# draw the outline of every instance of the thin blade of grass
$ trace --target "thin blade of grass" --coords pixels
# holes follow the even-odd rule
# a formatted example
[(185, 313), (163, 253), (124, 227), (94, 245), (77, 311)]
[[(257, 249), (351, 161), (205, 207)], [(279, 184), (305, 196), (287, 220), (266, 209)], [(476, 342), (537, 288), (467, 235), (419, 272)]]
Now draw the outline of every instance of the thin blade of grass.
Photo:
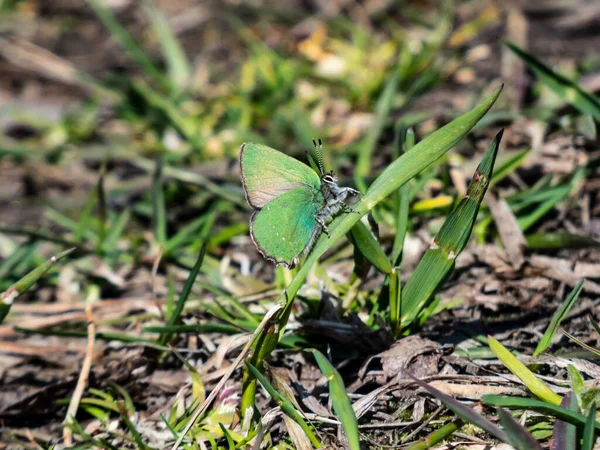
[(152, 196), (153, 222), (154, 222), (155, 238), (160, 247), (164, 249), (167, 239), (167, 225), (166, 210), (162, 180), (162, 159), (158, 158), (152, 178), (152, 186), (151, 190)]
[(600, 99), (591, 93), (585, 90), (577, 83), (561, 74), (554, 71), (532, 55), (526, 52), (514, 44), (506, 41), (503, 43), (524, 62), (539, 78), (544, 83), (556, 94), (564, 100), (572, 105), (584, 114), (590, 114), (598, 121), (600, 121)]
[(444, 440), (448, 439), (453, 433), (457, 431), (464, 426), (464, 421), (461, 419), (457, 419), (452, 422), (448, 424), (441, 427), (424, 438), (410, 445), (406, 450), (428, 450), (432, 448), (436, 445)]
[(25, 292), (49, 270), (55, 263), (75, 250), (75, 248), (71, 248), (57, 255), (52, 257), (45, 262), (34, 269), (15, 283), (0, 295), (0, 324), (2, 323), (9, 311), (12, 305), (17, 298)]
[(183, 136), (184, 136), (195, 149), (203, 149), (203, 142), (200, 138), (198, 128), (198, 124), (196, 120), (190, 116), (185, 114), (185, 111), (181, 108), (168, 97), (162, 95), (141, 79), (137, 79), (132, 81), (131, 87), (148, 103), (148, 105), (163, 113), (169, 120), (172, 126)]
[(586, 350), (590, 352), (599, 357), (600, 357), (600, 350), (596, 349), (577, 338), (566, 331), (564, 329), (560, 328), (561, 333), (562, 333), (571, 340)]
[(528, 249), (533, 250), (562, 249), (573, 249), (596, 248), (600, 247), (600, 241), (587, 236), (578, 235), (565, 232), (556, 232), (554, 233), (536, 233), (525, 236)]
[(153, 4), (150, 0), (145, 0), (143, 4), (143, 9), (148, 17), (162, 47), (162, 53), (166, 61), (168, 72), (172, 85), (182, 88), (186, 86), (191, 77), (191, 70), (185, 53), (179, 41), (171, 29), (165, 16), (160, 9)]
[(313, 432), (312, 427), (308, 425), (301, 415), (290, 401), (283, 395), (279, 393), (267, 379), (258, 369), (248, 362), (246, 362), (246, 366), (250, 371), (258, 380), (263, 387), (275, 402), (287, 416), (291, 418), (300, 425), (302, 429), (314, 447), (318, 448), (322, 445)]
[[(244, 208), (248, 207), (243, 195), (241, 188), (237, 188), (235, 192), (228, 190), (212, 181), (208, 178), (200, 174), (187, 170), (177, 168), (165, 165), (163, 169), (164, 176), (173, 178), (179, 181), (199, 186), (218, 197), (235, 204)], [(142, 158), (137, 158), (129, 160), (133, 165), (149, 172), (155, 170), (156, 165), (153, 160)]]
[(541, 446), (528, 430), (514, 419), (511, 414), (501, 408), (497, 408), (497, 412), (501, 422), (509, 438), (509, 443), (518, 450), (541, 450)]
[(389, 281), (388, 285), (389, 291), (389, 304), (390, 328), (393, 336), (396, 338), (399, 334), (401, 330), (401, 304), (402, 296), (401, 275), (399, 267), (394, 267), (389, 277)]
[[(561, 420), (557, 420), (554, 426), (553, 433), (553, 443), (552, 450), (571, 450), (576, 449), (577, 439), (577, 427), (571, 423)], [(570, 391), (564, 396), (560, 406), (568, 410), (578, 413), (579, 409), (577, 405), (577, 399)]]
[[(186, 302), (191, 292), (193, 285), (202, 265), (206, 250), (206, 243), (204, 243), (201, 248), (195, 264), (191, 271), (181, 292), (172, 315), (168, 319), (167, 325), (172, 326), (176, 324), (179, 320), (183, 311)], [(161, 345), (165, 345), (171, 339), (172, 335), (170, 332), (169, 334), (163, 335), (159, 342)]]
[(596, 414), (596, 407), (595, 403), (592, 403), (587, 418), (583, 432), (583, 440), (581, 450), (592, 450), (594, 446), (595, 440), (595, 430), (594, 426)]
[(383, 274), (387, 274), (391, 273), (392, 267), (388, 258), (381, 246), (370, 229), (360, 220), (350, 231), (350, 236), (353, 244), (368, 261), (378, 270)]
[(310, 350), (313, 354), (321, 371), (328, 380), (330, 396), (333, 406), (335, 412), (342, 425), (348, 441), (349, 450), (360, 450), (360, 443), (358, 427), (356, 415), (346, 391), (342, 378), (338, 372), (321, 352), (314, 350)]
[(580, 372), (572, 364), (568, 364), (568, 370), (569, 380), (571, 384), (571, 388), (573, 393), (578, 400), (578, 403), (580, 397), (585, 391), (585, 387), (584, 380)]
[(600, 337), (600, 326), (594, 319), (590, 314), (588, 314), (588, 318), (593, 327)]
[(107, 253), (111, 253), (116, 250), (117, 242), (122, 236), (126, 226), (131, 218), (131, 211), (129, 208), (122, 211), (116, 219), (112, 221), (109, 231), (105, 239), (104, 244), (104, 251)]
[[(398, 88), (399, 77), (395, 70), (388, 80), (377, 102), (375, 109), (375, 117), (374, 122), (370, 127), (367, 135), (360, 148), (356, 165), (355, 172), (356, 177), (361, 178), (369, 176), (371, 172), (371, 168), (373, 157), (373, 153), (390, 113), (395, 95)], [(361, 186), (361, 182), (357, 180), (357, 185)]]
[(498, 341), (492, 337), (488, 335), (488, 343), (491, 349), (508, 369), (523, 382), (526, 386), (535, 396), (555, 405), (559, 405), (562, 401), (562, 397), (555, 393), (542, 381), (538, 378), (521, 362), (507, 349)]
[[(410, 189), (410, 185), (406, 183), (400, 187), (396, 193), (396, 206), (397, 210), (396, 225), (396, 231), (390, 260), (396, 268), (400, 265), (403, 247), (409, 221)], [(414, 132), (410, 127), (404, 134), (402, 126), (396, 132), (395, 144), (396, 158), (399, 158), (403, 153), (402, 146), (405, 145), (405, 151), (410, 151), (416, 142)]]
[(490, 188), (492, 187), (523, 164), (526, 158), (530, 154), (531, 149), (525, 149), (517, 153), (502, 161), (498, 160), (494, 173), (490, 182)]
[(508, 436), (504, 431), (480, 414), (446, 394), (440, 391), (410, 374), (408, 374), (413, 381), (424, 389), (433, 396), (439, 400), (449, 409), (465, 421), (477, 426), (503, 442), (510, 443)]
[(467, 194), (450, 214), (444, 223), (434, 241), (421, 260), (410, 278), (402, 290), (402, 301), (401, 305), (402, 327), (410, 326), (413, 321), (431, 300), (436, 291), (441, 285), (450, 273), (454, 266), (456, 258), (467, 244), (481, 204), (493, 172), (494, 163), (503, 133), (502, 129), (490, 144), (468, 188)]
[(118, 21), (110, 9), (104, 5), (100, 0), (87, 0), (87, 2), (94, 11), (98, 18), (109, 31), (114, 39), (140, 68), (149, 76), (155, 80), (159, 85), (170, 91), (170, 86), (168, 81), (163, 74), (154, 64), (145, 52), (134, 40), (126, 29)]
[(578, 298), (583, 288), (584, 281), (581, 279), (556, 311), (553, 316), (548, 327), (539, 342), (533, 354), (533, 357), (537, 357), (549, 347), (554, 336), (555, 335), (562, 320), (568, 313)]
[[(207, 237), (215, 217), (215, 213), (211, 213), (206, 222), (205, 227), (201, 234), (201, 237), (203, 241), (198, 257), (187, 279), (181, 292), (172, 315), (168, 318), (167, 323), (168, 326), (172, 326), (177, 324), (182, 314), (187, 300), (190, 294), (196, 278), (203, 263), (206, 250), (207, 241)], [(173, 334), (169, 333), (162, 336), (159, 342), (161, 345), (165, 345), (171, 338)]]
[[(538, 400), (520, 397), (515, 397), (487, 394), (482, 396), (482, 401), (487, 404), (493, 406), (518, 409), (531, 410), (549, 415), (570, 423), (579, 427), (584, 427), (588, 417), (583, 415), (553, 404)], [(594, 424), (595, 430), (600, 430), (600, 423), (596, 420)]]
[(98, 240), (96, 246), (96, 254), (101, 255), (106, 237), (107, 220), (107, 216), (106, 195), (104, 185), (106, 162), (104, 161), (101, 167), (96, 189), (98, 210), (98, 223), (97, 227)]

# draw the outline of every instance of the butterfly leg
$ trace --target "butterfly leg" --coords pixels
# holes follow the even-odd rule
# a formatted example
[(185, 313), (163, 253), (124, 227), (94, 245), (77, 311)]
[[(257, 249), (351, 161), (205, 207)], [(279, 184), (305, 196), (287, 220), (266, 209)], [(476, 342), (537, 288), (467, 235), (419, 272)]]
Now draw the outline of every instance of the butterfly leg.
[(360, 214), (359, 211), (358, 211), (354, 209), (348, 205), (347, 204), (343, 204), (342, 209), (343, 212), (348, 213), (355, 213)]
[(319, 216), (316, 216), (316, 220), (317, 222), (321, 227), (321, 228), (325, 234), (329, 237), (330, 237), (330, 233), (327, 227), (323, 218)]

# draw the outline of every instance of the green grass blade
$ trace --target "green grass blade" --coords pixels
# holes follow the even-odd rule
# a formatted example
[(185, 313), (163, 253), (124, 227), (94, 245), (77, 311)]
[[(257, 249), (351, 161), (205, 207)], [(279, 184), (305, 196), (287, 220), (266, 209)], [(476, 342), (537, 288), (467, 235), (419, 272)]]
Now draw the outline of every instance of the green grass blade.
[(531, 212), (525, 215), (519, 216), (517, 220), (519, 226), (523, 232), (527, 231), (530, 228), (550, 211), (561, 201), (568, 196), (572, 189), (572, 185), (565, 185), (556, 190), (553, 194), (551, 198), (543, 202)]
[[(493, 93), (476, 107), (430, 135), (387, 167), (384, 171), (374, 182), (360, 201), (352, 207), (360, 214), (346, 214), (337, 217), (329, 226), (330, 238), (321, 237), (305, 261), (301, 265), (292, 280), (279, 298), (280, 303), (285, 303), (285, 308), (279, 319), (279, 332), (277, 337), (272, 337), (278, 340), (283, 335), (291, 310), (294, 298), (315, 262), (359, 221), (362, 216), (372, 209), (380, 202), (444, 154), (460, 141), (486, 113), (492, 106), (500, 94), (501, 88)], [(254, 400), (254, 392), (246, 391), (243, 396), (242, 411), (246, 410)], [(277, 342), (272, 342), (270, 347), (275, 348)], [(252, 360), (255, 367), (260, 360)]]
[(10, 275), (17, 276), (20, 272), (20, 266), (24, 263), (29, 264), (31, 259), (34, 257), (38, 246), (36, 242), (30, 242), (16, 248), (11, 254), (0, 263), (0, 280), (2, 280)]
[(464, 426), (464, 421), (460, 419), (457, 419), (452, 422), (441, 427), (430, 434), (424, 438), (416, 442), (409, 446), (406, 450), (428, 450), (432, 448), (436, 445), (444, 440), (448, 439), (453, 433), (457, 431)]
[(191, 77), (191, 70), (185, 53), (179, 41), (171, 29), (165, 16), (160, 9), (153, 4), (150, 0), (146, 0), (143, 4), (144, 11), (150, 20), (150, 22), (157, 36), (162, 49), (162, 53), (165, 59), (168, 70), (168, 74), (172, 85), (182, 88), (186, 86)]
[(597, 349), (589, 345), (572, 335), (561, 328), (560, 330), (564, 335), (575, 343), (582, 347), (582, 348), (599, 357), (600, 357), (600, 350)]
[(561, 404), (562, 397), (555, 393), (542, 381), (538, 378), (506, 348), (497, 340), (489, 335), (488, 342), (490, 347), (507, 368), (525, 384), (526, 386), (535, 396), (555, 405)]
[(504, 160), (498, 161), (494, 173), (490, 182), (490, 188), (503, 179), (523, 164), (526, 158), (529, 154), (531, 150), (529, 149), (525, 149), (511, 156)]
[[(409, 221), (410, 191), (410, 185), (407, 182), (400, 187), (396, 193), (396, 205), (397, 209), (396, 230), (391, 256), (391, 261), (394, 266), (399, 266), (400, 264), (403, 247)], [(404, 128), (400, 126), (396, 133), (395, 141), (396, 159), (402, 155), (402, 146), (405, 145), (405, 150), (408, 151), (414, 147), (415, 141), (414, 131), (410, 128), (404, 132)]]
[(253, 374), (275, 402), (281, 409), (284, 413), (298, 423), (315, 448), (318, 448), (322, 445), (313, 432), (312, 427), (309, 426), (291, 402), (283, 395), (278, 392), (271, 384), (264, 375), (261, 374), (259, 370), (248, 362), (246, 362), (246, 366), (250, 371)]
[[(572, 450), (576, 449), (577, 439), (577, 427), (571, 423), (561, 420), (557, 420), (554, 426), (553, 433), (554, 445), (553, 450)], [(570, 391), (564, 396), (560, 406), (565, 409), (570, 410), (578, 414), (579, 410), (576, 397)]]
[(360, 450), (360, 443), (358, 427), (356, 415), (346, 391), (342, 378), (338, 372), (321, 352), (314, 350), (310, 350), (313, 354), (321, 371), (327, 377), (329, 384), (330, 398), (332, 402), (334, 411), (341, 423), (344, 431), (348, 440), (348, 446), (350, 450)]
[(87, 0), (87, 2), (94, 11), (98, 18), (109, 31), (114, 39), (140, 68), (149, 76), (155, 80), (159, 85), (166, 89), (170, 89), (168, 81), (163, 74), (154, 64), (145, 52), (134, 40), (126, 29), (118, 21), (110, 9), (104, 5), (100, 0)]
[(77, 226), (74, 231), (73, 240), (79, 244), (83, 243), (84, 233), (89, 229), (92, 218), (92, 213), (97, 201), (98, 197), (96, 193), (96, 189), (93, 189), (87, 201), (80, 214), (77, 222)]
[(167, 225), (166, 210), (162, 180), (162, 160), (160, 157), (156, 163), (155, 171), (154, 171), (152, 179), (152, 200), (153, 218), (156, 241), (163, 249), (167, 240)]
[(501, 408), (496, 408), (501, 422), (509, 438), (509, 442), (516, 450), (541, 450), (541, 446), (535, 439), (528, 430), (514, 419), (511, 414)]
[[(164, 176), (173, 178), (184, 183), (188, 183), (199, 186), (214, 195), (244, 208), (248, 207), (243, 195), (241, 188), (237, 188), (235, 192), (230, 191), (219, 185), (213, 182), (208, 178), (202, 175), (189, 170), (185, 170), (165, 165), (163, 169)], [(129, 161), (134, 165), (149, 172), (155, 170), (156, 165), (153, 160), (142, 158), (138, 158)]]
[(399, 267), (394, 267), (389, 277), (389, 281), (388, 285), (389, 291), (389, 304), (390, 328), (393, 336), (397, 338), (401, 330), (401, 302), (402, 298), (401, 273)]
[(16, 299), (25, 292), (49, 270), (55, 263), (75, 250), (75, 248), (72, 248), (52, 257), (45, 262), (34, 269), (15, 283), (0, 295), (0, 324), (2, 323), (9, 311), (12, 305)]
[(199, 149), (203, 148), (202, 142), (199, 136), (198, 125), (197, 121), (188, 115), (176, 104), (167, 97), (162, 95), (141, 79), (137, 79), (132, 81), (132, 88), (138, 94), (147, 102), (149, 106), (163, 113), (169, 120), (171, 124), (181, 135), (185, 137), (194, 148)]
[[(203, 242), (197, 259), (187, 279), (181, 292), (172, 315), (168, 318), (167, 323), (168, 326), (176, 325), (180, 318), (183, 311), (184, 307), (203, 262), (206, 250), (207, 240), (208, 234), (212, 226), (215, 216), (214, 212), (211, 213), (206, 221), (205, 226), (200, 236)], [(162, 336), (159, 342), (161, 345), (165, 345), (171, 338), (173, 334), (169, 333)]]
[[(375, 110), (375, 117), (374, 122), (370, 127), (367, 135), (360, 148), (355, 171), (356, 176), (362, 178), (369, 176), (371, 173), (371, 165), (373, 158), (373, 153), (383, 130), (385, 123), (389, 116), (398, 86), (399, 77), (394, 71), (388, 80), (378, 100)], [(356, 185), (361, 185), (358, 181)]]
[(598, 334), (600, 337), (600, 326), (590, 314), (588, 314), (588, 319), (589, 317), (590, 322), (595, 330)]
[(123, 234), (128, 223), (131, 217), (131, 209), (124, 209), (118, 216), (115, 220), (113, 220), (108, 233), (104, 242), (104, 251), (108, 253), (114, 252), (116, 249), (117, 243), (119, 239)]
[(580, 372), (572, 364), (568, 364), (568, 370), (569, 380), (571, 384), (571, 388), (576, 398), (579, 399), (584, 392), (585, 388), (584, 380)]
[(532, 55), (526, 52), (510, 42), (505, 42), (505, 45), (523, 61), (540, 79), (545, 84), (556, 94), (564, 100), (572, 105), (584, 114), (590, 114), (598, 121), (600, 121), (600, 99), (591, 93), (585, 90), (576, 82), (554, 71)]
[(103, 162), (96, 188), (96, 192), (98, 199), (97, 203), (98, 207), (98, 219), (97, 230), (98, 238), (96, 246), (96, 254), (101, 255), (106, 237), (106, 225), (107, 218), (106, 195), (104, 186), (105, 170), (105, 162)]
[(391, 273), (392, 268), (389, 260), (379, 243), (372, 232), (362, 221), (358, 221), (354, 227), (350, 230), (350, 234), (353, 244), (372, 265), (382, 273), (387, 274)]
[(580, 280), (562, 303), (553, 316), (548, 327), (539, 342), (533, 354), (533, 357), (537, 357), (550, 346), (552, 340), (557, 331), (562, 320), (568, 313), (578, 298), (583, 288), (584, 281)]
[(536, 233), (525, 236), (528, 249), (533, 250), (564, 249), (573, 249), (596, 248), (600, 247), (600, 241), (587, 236), (578, 235), (566, 232), (555, 232), (553, 233)]
[(596, 407), (595, 403), (593, 403), (588, 414), (583, 433), (583, 441), (581, 449), (584, 450), (592, 450), (595, 442), (595, 428), (594, 428), (596, 413)]
[(468, 241), (481, 204), (493, 172), (494, 163), (503, 133), (503, 129), (496, 136), (489, 146), (469, 185), (467, 194), (450, 214), (440, 230), (434, 241), (417, 266), (411, 277), (402, 290), (402, 297), (401, 310), (403, 327), (409, 326), (431, 300), (436, 291), (448, 276), (454, 267), (456, 257), (461, 253)]
[(501, 429), (482, 415), (451, 397), (426, 383), (409, 374), (409, 375), (414, 381), (416, 383), (444, 404), (449, 409), (465, 421), (477, 426), (493, 436), (506, 443), (509, 443), (508, 435)]
[[(495, 395), (486, 395), (482, 395), (482, 401), (488, 405), (507, 408), (530, 410), (550, 415), (564, 421), (580, 427), (585, 426), (587, 419), (584, 415), (577, 413), (565, 408), (549, 403), (543, 401), (520, 397), (516, 397)], [(600, 431), (600, 422), (594, 421), (594, 428)]]

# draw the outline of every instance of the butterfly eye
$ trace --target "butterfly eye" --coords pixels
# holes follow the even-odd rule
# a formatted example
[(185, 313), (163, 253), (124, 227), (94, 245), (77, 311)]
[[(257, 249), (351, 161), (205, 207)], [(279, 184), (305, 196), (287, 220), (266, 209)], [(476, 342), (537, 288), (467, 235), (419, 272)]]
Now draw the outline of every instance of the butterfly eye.
[(323, 182), (328, 183), (336, 183), (337, 181), (336, 177), (335, 176), (331, 171), (330, 173), (322, 177)]

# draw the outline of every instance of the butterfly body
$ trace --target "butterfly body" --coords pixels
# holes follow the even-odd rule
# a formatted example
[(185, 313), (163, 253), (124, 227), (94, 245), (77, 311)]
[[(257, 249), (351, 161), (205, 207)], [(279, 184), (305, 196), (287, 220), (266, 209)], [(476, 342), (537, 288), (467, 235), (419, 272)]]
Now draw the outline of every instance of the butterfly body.
[(328, 234), (327, 222), (341, 211), (348, 208), (345, 201), (349, 195), (357, 195), (358, 191), (351, 188), (339, 186), (337, 178), (332, 172), (326, 174), (321, 170), (320, 176), (308, 166), (295, 159), (264, 145), (250, 143), (241, 145), (240, 154), (240, 166), (244, 191), (249, 205), (255, 210), (250, 220), (250, 231), (251, 237), (260, 253), (266, 258), (274, 263), (293, 268), (303, 256), (307, 254), (323, 231)]

